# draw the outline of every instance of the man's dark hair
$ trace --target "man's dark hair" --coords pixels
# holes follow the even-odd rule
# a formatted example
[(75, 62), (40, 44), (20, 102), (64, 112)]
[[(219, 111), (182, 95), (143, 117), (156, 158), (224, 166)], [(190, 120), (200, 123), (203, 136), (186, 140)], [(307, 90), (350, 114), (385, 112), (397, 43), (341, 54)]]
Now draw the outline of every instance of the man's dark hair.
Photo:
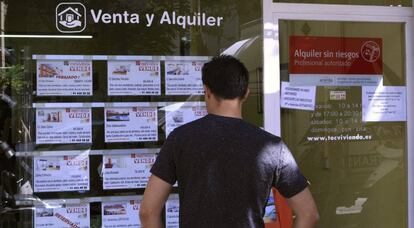
[(207, 86), (215, 96), (219, 98), (226, 99), (244, 98), (246, 94), (249, 82), (249, 75), (247, 70), (245, 66), (237, 59), (231, 56), (227, 55), (219, 55), (221, 56), (214, 57), (211, 61), (206, 63), (202, 69), (202, 80), (203, 84)]

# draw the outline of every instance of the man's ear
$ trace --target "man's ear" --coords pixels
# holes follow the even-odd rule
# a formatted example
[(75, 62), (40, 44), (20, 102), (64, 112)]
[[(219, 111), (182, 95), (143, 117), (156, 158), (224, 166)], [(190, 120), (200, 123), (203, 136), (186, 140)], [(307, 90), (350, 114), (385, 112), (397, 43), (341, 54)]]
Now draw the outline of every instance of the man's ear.
[(205, 85), (203, 85), (204, 89), (205, 97), (210, 99), (212, 94), (210, 89)]
[(244, 101), (247, 99), (250, 93), (250, 89), (248, 87), (244, 96), (241, 100)]

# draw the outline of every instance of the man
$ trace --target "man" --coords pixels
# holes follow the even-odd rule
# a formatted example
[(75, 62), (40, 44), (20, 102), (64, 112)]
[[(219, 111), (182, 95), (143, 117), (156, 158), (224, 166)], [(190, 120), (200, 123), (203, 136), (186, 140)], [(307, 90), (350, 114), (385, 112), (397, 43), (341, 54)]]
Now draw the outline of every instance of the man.
[(248, 72), (242, 63), (230, 56), (219, 56), (204, 65), (202, 73), (208, 115), (202, 118), (175, 129), (166, 140), (151, 171), (152, 175), (146, 188), (140, 210), (141, 223), (144, 228), (162, 227), (161, 212), (174, 183), (178, 180), (178, 186), (180, 206), (180, 228), (225, 227), (264, 227), (263, 221), (264, 209), (271, 187), (276, 187), (286, 199), (296, 215), (295, 228), (313, 227), (319, 217), (315, 204), (308, 188), (308, 182), (301, 174), (292, 155), (280, 138), (264, 131), (257, 127), (243, 121), (241, 115), (243, 101), (248, 97)]

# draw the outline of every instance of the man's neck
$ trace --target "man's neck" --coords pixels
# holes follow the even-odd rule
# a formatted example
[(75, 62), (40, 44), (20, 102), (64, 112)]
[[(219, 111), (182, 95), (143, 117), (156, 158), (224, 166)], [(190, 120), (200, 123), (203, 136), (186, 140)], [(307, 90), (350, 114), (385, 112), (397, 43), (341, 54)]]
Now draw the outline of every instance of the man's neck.
[(242, 115), (241, 110), (242, 110), (241, 103), (239, 100), (219, 100), (221, 101), (212, 102), (212, 103), (208, 105), (207, 110), (208, 108), (208, 113), (221, 116), (236, 118), (242, 119)]

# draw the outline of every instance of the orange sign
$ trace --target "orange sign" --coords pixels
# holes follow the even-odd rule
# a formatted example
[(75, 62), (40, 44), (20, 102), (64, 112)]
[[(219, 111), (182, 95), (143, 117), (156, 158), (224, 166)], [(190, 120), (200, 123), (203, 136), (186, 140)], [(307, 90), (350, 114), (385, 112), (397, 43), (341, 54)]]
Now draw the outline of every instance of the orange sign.
[(382, 84), (383, 71), (382, 60), (382, 39), (378, 38), (354, 38), (332, 37), (291, 36), (289, 39), (289, 68), (290, 84), (294, 86), (377, 86)]
[(289, 73), (294, 74), (346, 74), (369, 75), (382, 75), (382, 40), (378, 38), (353, 38), (331, 37), (317, 37), (291, 36), (289, 40), (290, 61), (289, 66)]

